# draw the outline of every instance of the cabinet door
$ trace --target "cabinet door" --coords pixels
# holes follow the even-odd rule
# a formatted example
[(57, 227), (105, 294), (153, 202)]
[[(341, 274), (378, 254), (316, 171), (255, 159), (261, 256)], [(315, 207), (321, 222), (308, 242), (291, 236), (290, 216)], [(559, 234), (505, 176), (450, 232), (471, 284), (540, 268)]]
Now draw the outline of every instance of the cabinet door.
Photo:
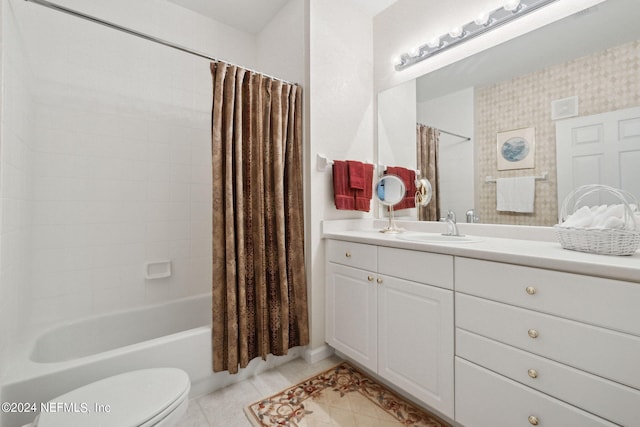
[(326, 322), (325, 333), (328, 344), (365, 367), (374, 371), (377, 369), (377, 303), (376, 274), (366, 271), (329, 262), (327, 266), (326, 277), (327, 283), (326, 294)]
[(453, 390), (454, 338), (453, 291), (381, 275), (382, 281), (379, 287), (379, 355), (378, 374), (385, 378), (433, 408), (452, 418), (454, 402)]

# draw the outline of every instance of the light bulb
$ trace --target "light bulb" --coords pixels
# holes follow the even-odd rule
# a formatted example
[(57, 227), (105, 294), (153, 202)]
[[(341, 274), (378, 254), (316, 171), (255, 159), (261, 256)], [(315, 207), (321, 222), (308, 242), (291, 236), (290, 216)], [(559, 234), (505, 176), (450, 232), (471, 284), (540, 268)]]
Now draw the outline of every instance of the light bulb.
[(440, 47), (441, 43), (441, 41), (439, 36), (437, 36), (428, 41), (427, 44), (429, 48), (436, 48)]
[(505, 10), (513, 12), (516, 12), (520, 6), (520, 0), (510, 0), (505, 3), (504, 8)]
[(474, 19), (474, 23), (479, 26), (485, 26), (488, 24), (489, 20), (489, 14), (486, 12), (484, 12)]
[(463, 35), (463, 31), (462, 27), (454, 27), (449, 31), (449, 35), (453, 38), (457, 38), (462, 36)]
[(404, 65), (405, 62), (402, 56), (397, 56), (392, 59), (393, 65)]

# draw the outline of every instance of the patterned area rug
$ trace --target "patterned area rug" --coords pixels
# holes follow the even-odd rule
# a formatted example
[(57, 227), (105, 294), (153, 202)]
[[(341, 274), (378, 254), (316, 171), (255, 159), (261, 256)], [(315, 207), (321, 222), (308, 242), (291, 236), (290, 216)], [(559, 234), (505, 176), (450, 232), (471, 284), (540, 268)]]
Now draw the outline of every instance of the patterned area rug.
[(245, 411), (252, 424), (257, 427), (270, 427), (274, 426), (295, 427), (391, 427), (396, 426), (451, 427), (449, 424), (410, 403), (376, 382), (344, 361), (335, 367), (304, 381), (270, 397), (263, 399), (248, 406)]

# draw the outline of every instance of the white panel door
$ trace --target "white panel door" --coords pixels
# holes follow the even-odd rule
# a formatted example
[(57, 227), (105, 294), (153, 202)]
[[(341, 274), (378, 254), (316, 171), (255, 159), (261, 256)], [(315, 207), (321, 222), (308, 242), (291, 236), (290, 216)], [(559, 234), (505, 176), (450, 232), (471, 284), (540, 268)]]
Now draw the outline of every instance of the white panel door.
[(454, 414), (453, 373), (454, 325), (453, 300), (453, 291), (381, 275), (382, 281), (379, 291), (379, 303), (378, 374), (385, 378), (433, 408), (452, 418)]
[(328, 344), (352, 359), (373, 371), (377, 371), (377, 286), (375, 273), (328, 262), (326, 272), (327, 276), (326, 315), (325, 333)]
[[(600, 114), (558, 121), (556, 125), (556, 140), (558, 195), (558, 210), (560, 211), (563, 200), (572, 189), (585, 184), (602, 184), (627, 190), (640, 199), (640, 106)], [(611, 203), (612, 200), (595, 198), (586, 202), (590, 204)]]

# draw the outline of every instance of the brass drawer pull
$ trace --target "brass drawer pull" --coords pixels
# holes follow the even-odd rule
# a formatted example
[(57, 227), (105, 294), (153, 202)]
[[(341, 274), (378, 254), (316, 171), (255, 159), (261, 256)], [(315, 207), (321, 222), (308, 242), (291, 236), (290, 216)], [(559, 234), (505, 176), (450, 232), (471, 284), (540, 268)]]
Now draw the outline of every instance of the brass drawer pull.
[(537, 371), (533, 369), (529, 369), (528, 371), (528, 375), (529, 377), (534, 379), (538, 377), (538, 373)]
[(538, 337), (539, 335), (538, 331), (534, 329), (529, 329), (528, 332), (529, 337), (533, 338), (534, 339)]
[(347, 258), (351, 258), (351, 256), (352, 256), (350, 252), (346, 252), (345, 255)]
[(370, 282), (374, 280), (373, 276), (368, 276), (367, 278), (369, 282), (370, 280)]
[(532, 295), (534, 295), (536, 292), (536, 288), (532, 286), (527, 286), (525, 290), (526, 290), (527, 294)]
[(378, 278), (377, 281), (378, 284), (380, 284), (384, 281), (383, 280), (382, 278)]
[(537, 426), (539, 423), (539, 422), (538, 418), (532, 415), (528, 417), (528, 420), (531, 425)]

